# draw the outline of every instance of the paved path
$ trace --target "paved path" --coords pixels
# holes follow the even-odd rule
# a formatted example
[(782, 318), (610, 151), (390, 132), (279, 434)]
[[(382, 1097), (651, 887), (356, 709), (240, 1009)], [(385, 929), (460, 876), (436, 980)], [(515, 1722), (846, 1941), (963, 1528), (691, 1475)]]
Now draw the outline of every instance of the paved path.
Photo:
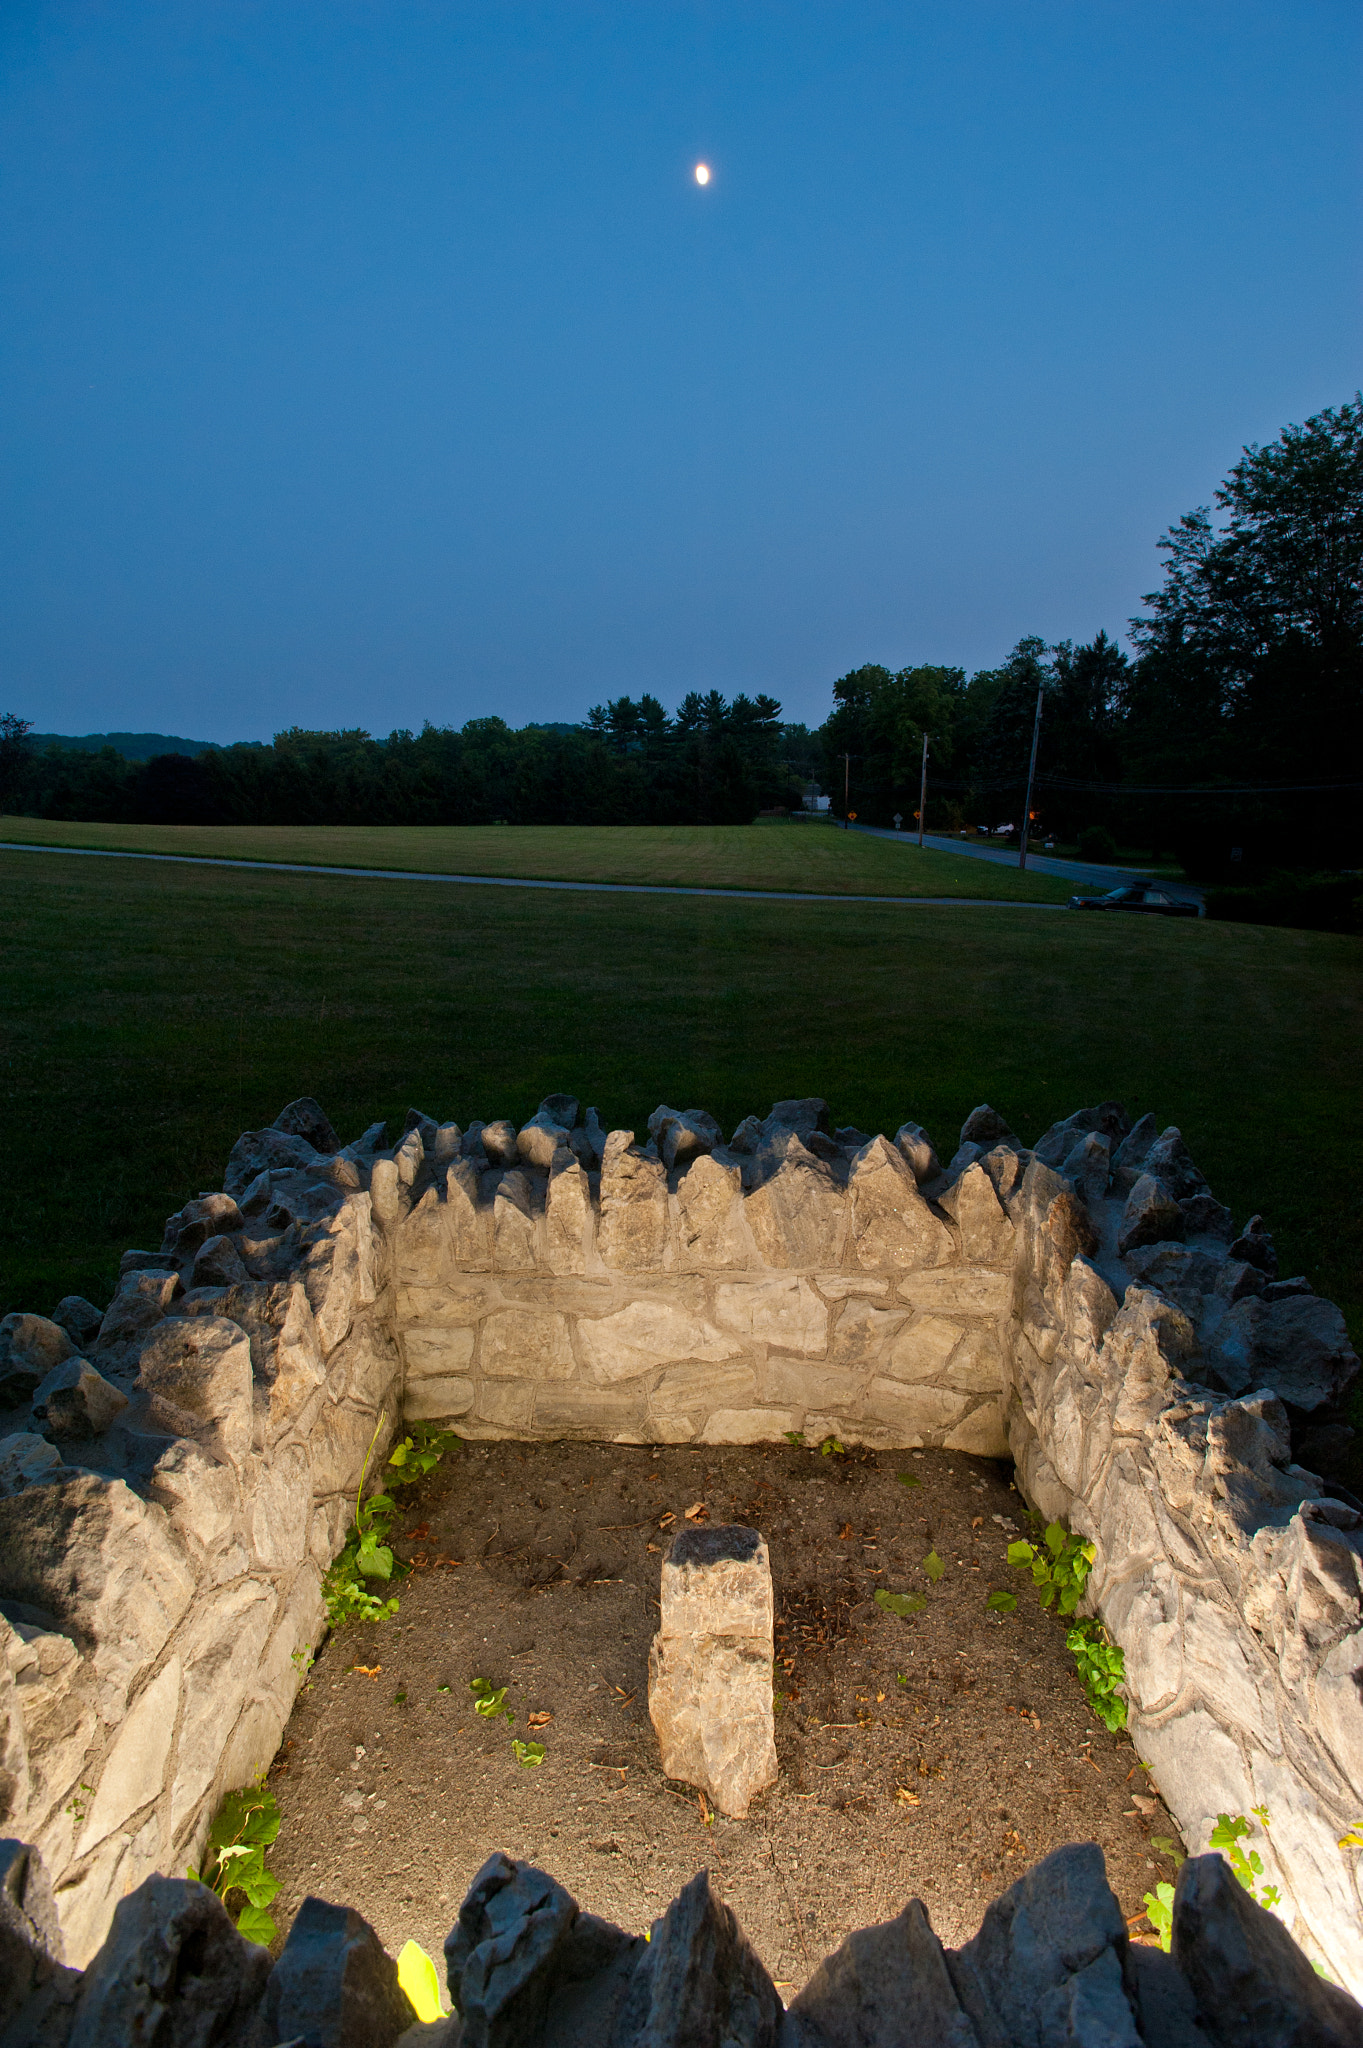
[[(1203, 904), (1203, 891), (1195, 885), (1127, 867), (1065, 860), (1029, 850), (1027, 870), (1074, 881), (1087, 889), (1109, 889), (1133, 882), (1148, 881), (1174, 899)], [(1017, 869), (1018, 849), (927, 834), (924, 841), (926, 847)], [(917, 847), (917, 834), (855, 825), (849, 829)]]
[(993, 907), (1059, 910), (1065, 905), (1021, 899), (987, 899), (941, 896), (922, 897), (842, 894), (670, 885), (555, 880), (246, 860), (202, 855), (176, 855), (104, 849), (36, 845), (22, 842), (0, 842), (0, 851), (81, 857), (121, 859), (329, 877), (419, 881), (449, 884), (578, 892), (699, 897), (780, 902), (857, 903), (920, 907)]

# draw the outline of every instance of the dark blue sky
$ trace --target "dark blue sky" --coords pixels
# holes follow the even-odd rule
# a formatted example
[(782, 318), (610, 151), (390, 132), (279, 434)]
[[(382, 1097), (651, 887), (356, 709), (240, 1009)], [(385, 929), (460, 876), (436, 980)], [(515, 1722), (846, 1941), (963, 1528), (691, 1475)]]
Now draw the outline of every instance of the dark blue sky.
[(1118, 632), (1156, 577), (1158, 533), (1211, 492), (1241, 447), (1350, 394), (1360, 380), (1358, 281), (1363, 15), (1355, 0), (1265, 6), (1253, 0), (931, 0), (931, 4), (409, 4), (409, 0), (10, 3), (0, 18), (0, 547), (0, 701), (48, 730), (161, 729), (207, 738), (264, 737), (281, 727), (576, 718), (609, 693), (769, 690), (793, 717), (823, 718), (833, 677), (866, 659), (990, 664), (1020, 636)]

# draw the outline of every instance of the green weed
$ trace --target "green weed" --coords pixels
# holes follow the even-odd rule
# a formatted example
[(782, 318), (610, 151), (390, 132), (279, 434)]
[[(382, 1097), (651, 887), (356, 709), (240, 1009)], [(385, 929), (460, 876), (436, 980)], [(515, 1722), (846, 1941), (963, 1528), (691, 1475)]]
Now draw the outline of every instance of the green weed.
[(474, 1696), (474, 1708), (476, 1713), (484, 1718), (495, 1719), (504, 1717), (509, 1723), (514, 1723), (515, 1716), (514, 1711), (506, 1702), (507, 1687), (503, 1686), (494, 1690), (489, 1680), (479, 1677), (470, 1681), (470, 1690)]
[[(386, 1540), (400, 1505), (389, 1492), (381, 1491), (365, 1499), (364, 1487), (374, 1446), (384, 1420), (381, 1412), (368, 1447), (360, 1476), (353, 1522), (354, 1533), (325, 1575), (322, 1588), (329, 1627), (336, 1628), (348, 1621), (378, 1622), (396, 1615), (400, 1603), (395, 1595), (386, 1598), (369, 1589), (368, 1580), (385, 1584), (407, 1573)], [(455, 1435), (419, 1422), (391, 1452), (386, 1464), (393, 1475), (388, 1484), (394, 1489), (415, 1484), (438, 1464)]]
[(1075, 1658), (1078, 1673), (1093, 1712), (1111, 1733), (1125, 1727), (1127, 1716), (1126, 1703), (1117, 1688), (1124, 1683), (1124, 1653), (1099, 1621), (1085, 1619), (1067, 1631), (1066, 1642)]
[(922, 1567), (930, 1582), (934, 1584), (938, 1583), (944, 1575), (946, 1567), (934, 1547), (929, 1552), (923, 1561)]
[(1007, 1552), (1008, 1564), (1017, 1567), (1030, 1567), (1042, 1607), (1050, 1608), (1054, 1603), (1061, 1615), (1073, 1614), (1081, 1597), (1095, 1558), (1094, 1546), (1067, 1531), (1060, 1522), (1054, 1521), (1045, 1528), (1042, 1547), (1023, 1540), (1009, 1544)]
[(265, 1868), (265, 1850), (278, 1838), (281, 1822), (278, 1805), (261, 1778), (250, 1786), (227, 1796), (210, 1828), (202, 1871), (190, 1868), (186, 1875), (208, 1885), (226, 1905), (234, 1892), (242, 1892), (245, 1901), (237, 1915), (237, 1930), (244, 1938), (266, 1947), (274, 1938), (278, 1928), (266, 1909), (280, 1890), (280, 1882)]
[[(1267, 1910), (1280, 1902), (1280, 1889), (1270, 1884), (1255, 1888), (1264, 1871), (1263, 1859), (1253, 1847), (1247, 1851), (1240, 1845), (1253, 1832), (1247, 1816), (1219, 1813), (1217, 1826), (1211, 1834), (1209, 1846), (1224, 1854), (1241, 1886)], [(1260, 1805), (1250, 1809), (1261, 1823), (1266, 1837), (1269, 1830), (1268, 1807)]]
[(919, 1593), (895, 1593), (883, 1588), (876, 1591), (875, 1600), (885, 1611), (903, 1617), (927, 1609), (927, 1597)]
[(543, 1763), (546, 1753), (543, 1745), (535, 1740), (523, 1741), (513, 1738), (512, 1748), (518, 1763), (526, 1767), (536, 1767)]
[[(1073, 1615), (1083, 1595), (1096, 1556), (1094, 1544), (1066, 1530), (1058, 1520), (1046, 1526), (1040, 1544), (1021, 1539), (1008, 1545), (1007, 1562), (1016, 1568), (1029, 1568), (1043, 1609), (1054, 1607), (1061, 1616)], [(1075, 1658), (1078, 1674), (1094, 1714), (1112, 1733), (1126, 1725), (1127, 1709), (1118, 1688), (1124, 1683), (1124, 1653), (1099, 1621), (1084, 1619), (1067, 1630), (1066, 1643)], [(999, 1611), (1011, 1611), (1004, 1596), (993, 1594), (987, 1604)]]

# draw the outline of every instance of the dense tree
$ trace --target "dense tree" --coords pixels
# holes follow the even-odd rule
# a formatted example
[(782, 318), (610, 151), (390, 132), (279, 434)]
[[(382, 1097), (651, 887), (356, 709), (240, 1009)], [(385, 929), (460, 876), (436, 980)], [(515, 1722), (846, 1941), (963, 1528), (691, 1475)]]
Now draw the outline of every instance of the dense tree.
[(924, 734), (929, 735), (933, 768), (951, 764), (956, 714), (965, 679), (962, 669), (930, 665), (909, 666), (894, 673), (879, 664), (867, 664), (834, 682), (835, 710), (820, 730), (826, 785), (841, 809), (845, 784), (851, 791), (850, 806), (868, 821), (886, 825), (896, 811), (911, 818), (917, 811)]

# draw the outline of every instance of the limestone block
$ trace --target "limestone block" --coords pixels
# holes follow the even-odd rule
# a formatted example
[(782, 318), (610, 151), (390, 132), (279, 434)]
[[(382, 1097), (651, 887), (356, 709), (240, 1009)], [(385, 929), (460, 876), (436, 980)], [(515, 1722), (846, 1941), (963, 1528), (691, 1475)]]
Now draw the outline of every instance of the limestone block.
[(866, 1301), (849, 1298), (839, 1313), (833, 1329), (830, 1362), (834, 1367), (848, 1371), (864, 1371), (879, 1362), (888, 1344), (909, 1320), (908, 1312), (900, 1309), (881, 1309)]
[(740, 1345), (712, 1324), (672, 1301), (645, 1297), (634, 1300), (610, 1316), (595, 1318), (583, 1317), (577, 1324), (578, 1344), (592, 1374), (599, 1381), (616, 1381), (639, 1376), (662, 1364), (687, 1359), (703, 1363), (716, 1363), (738, 1356)]
[(272, 1588), (249, 1579), (199, 1603), (184, 1649), (181, 1725), (172, 1790), (171, 1829), (174, 1836), (216, 1778), (224, 1745), (239, 1713), (274, 1620), (278, 1603)]
[(128, 1709), (100, 1773), (96, 1794), (81, 1835), (79, 1854), (84, 1855), (143, 1808), (160, 1798), (175, 1729), (182, 1674), (180, 1659), (173, 1656)]
[(137, 1271), (123, 1276), (100, 1326), (94, 1349), (97, 1363), (105, 1370), (121, 1362), (141, 1337), (163, 1319), (176, 1296), (183, 1292), (176, 1273)]
[(309, 1653), (324, 1630), (325, 1608), (321, 1590), (322, 1571), (309, 1559), (295, 1576), (278, 1619), (254, 1671), (254, 1691), (267, 1700), (282, 1730), (288, 1719), (305, 1674)]
[(836, 1408), (845, 1413), (855, 1408), (865, 1376), (864, 1370), (844, 1371), (824, 1363), (804, 1363), (788, 1357), (775, 1356), (769, 1359), (762, 1373), (762, 1394), (765, 1401), (802, 1410)]
[(1358, 1373), (1358, 1360), (1349, 1341), (1344, 1318), (1335, 1304), (1310, 1294), (1269, 1301), (1250, 1295), (1232, 1304), (1219, 1323), (1208, 1355), (1217, 1383), (1234, 1395), (1267, 1386), (1292, 1406), (1309, 1411), (1323, 1404), (1338, 1402)]
[(493, 1203), (493, 1261), (495, 1269), (513, 1271), (531, 1269), (536, 1265), (536, 1221), (533, 1183), (527, 1174), (517, 1169), (503, 1173), (496, 1190)]
[[(479, 1126), (479, 1139), (488, 1160), (495, 1167), (514, 1167), (520, 1157), (517, 1129), (508, 1119), (498, 1119)], [(469, 1135), (474, 1133), (471, 1125)]]
[(763, 1164), (774, 1163), (774, 1170), (744, 1199), (744, 1214), (765, 1264), (775, 1267), (809, 1270), (840, 1265), (847, 1231), (848, 1203), (826, 1164), (815, 1157), (792, 1131), (763, 1148)]
[(966, 1265), (919, 1272), (908, 1276), (897, 1284), (900, 1298), (912, 1308), (965, 1316), (1006, 1315), (1012, 1304), (1014, 1282), (1012, 1273)]
[(741, 1174), (737, 1167), (723, 1164), (704, 1151), (694, 1158), (677, 1185), (679, 1265), (689, 1271), (739, 1266), (748, 1262), (749, 1252), (742, 1221)]
[(297, 1169), (316, 1171), (325, 1165), (325, 1158), (304, 1137), (280, 1131), (265, 1129), (242, 1134), (233, 1146), (224, 1175), (224, 1192), (237, 1199), (263, 1171)]
[(666, 1170), (659, 1159), (651, 1159), (633, 1143), (632, 1132), (614, 1131), (606, 1141), (601, 1174), (598, 1249), (606, 1265), (622, 1270), (639, 1271), (658, 1270), (663, 1266), (667, 1237), (667, 1203)]
[(979, 1931), (952, 1959), (952, 1980), (979, 2039), (988, 2042), (1103, 2044), (1103, 2048), (1142, 2048), (1124, 1988), (1122, 1961), (1128, 1944), (1121, 1906), (1107, 1884), (1102, 1853), (1095, 1843), (1082, 1843), (1052, 1852), (988, 1907)]
[(662, 1104), (648, 1119), (649, 1134), (667, 1168), (683, 1164), (701, 1154), (707, 1154), (722, 1142), (722, 1129), (706, 1111), (693, 1109), (677, 1112)]
[(401, 1372), (400, 1358), (383, 1316), (370, 1307), (358, 1316), (351, 1330), (327, 1361), (326, 1407), (342, 1400), (372, 1412), (384, 1404)]
[(397, 1981), (397, 1968), (371, 1927), (354, 1910), (309, 1896), (298, 1910), (282, 1952), (269, 1977), (265, 2000), (266, 2038), (277, 2042), (309, 2040), (342, 2048), (391, 2048), (415, 2019), (415, 2013)]
[(406, 1364), (406, 1383), (410, 1392), (413, 1382), (431, 1378), (446, 1378), (462, 1374), (471, 1366), (476, 1334), (472, 1326), (454, 1327), (416, 1325), (405, 1328), (401, 1341)]
[(884, 1299), (889, 1293), (892, 1285), (890, 1278), (873, 1276), (861, 1273), (845, 1274), (818, 1274), (814, 1276), (814, 1283), (825, 1300), (831, 1302), (841, 1301), (851, 1296), (872, 1300)]
[(992, 1180), (979, 1162), (969, 1166), (961, 1177), (942, 1197), (942, 1206), (960, 1228), (963, 1259), (972, 1264), (1001, 1266), (1012, 1262), (1015, 1246), (1015, 1230), (1000, 1202)]
[(5, 1505), (5, 1542), (0, 1547), (0, 1593), (56, 1615), (64, 1631), (85, 1646), (98, 1684), (101, 1710), (108, 1720), (118, 1719), (128, 1692), (160, 1652), (195, 1591), (195, 1577), (163, 1511), (144, 1502), (121, 1481), (76, 1471), (52, 1483), (28, 1488)]
[(943, 1439), (943, 1448), (977, 1456), (1001, 1459), (1011, 1454), (1001, 1401), (993, 1400), (984, 1403), (969, 1412)]
[(714, 1409), (746, 1406), (753, 1402), (757, 1393), (757, 1380), (755, 1370), (748, 1363), (730, 1364), (683, 1363), (670, 1366), (662, 1372), (649, 1398), (650, 1415), (660, 1418), (691, 1417), (698, 1426)]
[(549, 1435), (565, 1431), (580, 1431), (596, 1437), (605, 1436), (616, 1440), (625, 1432), (630, 1440), (638, 1440), (644, 1424), (644, 1403), (641, 1390), (634, 1386), (602, 1387), (579, 1384), (552, 1383), (542, 1386), (536, 1393), (533, 1411), (535, 1430)]
[(315, 1498), (336, 1493), (354, 1495), (367, 1448), (374, 1433), (376, 1417), (373, 1409), (358, 1408), (347, 1402), (328, 1403), (322, 1407), (310, 1432), (307, 1446), (312, 1477), (312, 1491)]
[(194, 1255), (190, 1285), (195, 1288), (206, 1287), (230, 1287), (239, 1284), (246, 1279), (246, 1270), (234, 1240), (225, 1234), (207, 1238)]
[(311, 1471), (307, 1448), (298, 1442), (279, 1445), (270, 1456), (261, 1461), (250, 1506), (250, 1537), (256, 1561), (267, 1571), (287, 1571), (300, 1562), (305, 1552), (312, 1498)]
[(456, 1376), (434, 1376), (408, 1382), (404, 1396), (403, 1421), (431, 1420), (452, 1421), (468, 1412), (475, 1399), (475, 1383), (471, 1378)]
[(194, 1439), (241, 1471), (251, 1446), (253, 1430), (252, 1377), (249, 1338), (238, 1324), (217, 1316), (167, 1319), (157, 1326), (140, 1349), (137, 1385), (154, 1426), (172, 1435)]
[(828, 1309), (804, 1277), (784, 1277), (720, 1285), (715, 1293), (716, 1322), (750, 1341), (811, 1356), (822, 1355), (828, 1343)]
[(552, 1156), (546, 1199), (546, 1262), (554, 1273), (581, 1274), (585, 1267), (592, 1204), (588, 1177), (574, 1153), (563, 1147)]
[(65, 1330), (77, 1350), (84, 1351), (95, 1342), (104, 1313), (85, 1298), (77, 1295), (63, 1296), (54, 1309), (51, 1320)]
[(1149, 1173), (1143, 1173), (1132, 1186), (1123, 1211), (1118, 1233), (1118, 1249), (1123, 1255), (1137, 1247), (1158, 1242), (1182, 1239), (1185, 1235), (1186, 1223), (1177, 1200), (1166, 1185)]
[(558, 1150), (567, 1148), (570, 1128), (545, 1109), (541, 1109), (517, 1133), (517, 1157), (529, 1167), (548, 1174)]
[(495, 1378), (562, 1380), (569, 1378), (575, 1367), (566, 1316), (533, 1309), (506, 1309), (488, 1317), (482, 1327), (479, 1360), (480, 1373)]
[(538, 1383), (530, 1380), (484, 1382), (479, 1387), (473, 1413), (478, 1422), (519, 1432), (528, 1430), (532, 1420)]
[(405, 1213), (404, 1190), (399, 1182), (397, 1166), (392, 1159), (382, 1158), (374, 1160), (370, 1175), (369, 1188), (372, 1214), (376, 1228), (390, 1235), (398, 1229)]
[(270, 1972), (268, 1951), (238, 1935), (224, 1906), (206, 1886), (188, 1880), (154, 1877), (117, 1905), (109, 1936), (83, 1978), (71, 2038), (72, 2048), (94, 2048), (97, 2043), (159, 2042), (170, 2048), (213, 2041), (244, 2040), (255, 2030), (255, 2013)]
[(1133, 1286), (1128, 1289), (1122, 1306), (1109, 1327), (1096, 1358), (1105, 1402), (1109, 1407), (1114, 1431), (1141, 1436), (1182, 1390), (1178, 1367), (1196, 1350), (1195, 1333), (1183, 1313), (1151, 1291)]
[(914, 1269), (944, 1265), (954, 1257), (950, 1235), (918, 1191), (914, 1172), (902, 1155), (882, 1136), (877, 1136), (857, 1153), (851, 1165), (848, 1189), (854, 1256), (863, 1269)]
[(128, 1405), (128, 1395), (105, 1379), (82, 1358), (72, 1357), (48, 1373), (33, 1392), (32, 1415), (60, 1443), (86, 1441), (101, 1435)]
[(467, 1159), (459, 1159), (450, 1164), (445, 1177), (446, 1209), (454, 1267), (458, 1271), (485, 1271), (491, 1266), (491, 1215), (480, 1202), (479, 1178), (475, 1166)]
[(897, 2041), (932, 2043), (935, 2048), (978, 2048), (979, 2037), (959, 2005), (944, 1952), (930, 1925), (923, 1904), (916, 1898), (891, 1922), (856, 1932), (817, 1968), (790, 2007), (787, 2026), (802, 2043), (806, 2025), (815, 2040), (829, 2048), (864, 2048), (864, 2044)]
[(1005, 1361), (996, 1331), (991, 1325), (978, 1325), (966, 1330), (950, 1356), (946, 1371), (948, 1384), (969, 1392), (990, 1393), (1002, 1391), (1007, 1384)]
[(398, 1222), (393, 1245), (393, 1276), (399, 1284), (437, 1284), (453, 1267), (450, 1242), (450, 1219), (448, 1202), (441, 1200), (442, 1188), (429, 1186), (410, 1210)]
[(0, 1318), (0, 1408), (25, 1408), (48, 1374), (74, 1356), (76, 1349), (64, 1328), (44, 1317), (17, 1311)]
[(248, 1334), (253, 1383), (257, 1393), (265, 1392), (267, 1414), (266, 1441), (271, 1441), (296, 1420), (326, 1376), (320, 1337), (305, 1288), (296, 1280), (267, 1285), (251, 1284), (231, 1291), (224, 1304), (224, 1312)]
[(663, 1567), (659, 1631), (649, 1654), (649, 1712), (660, 1742), (664, 1773), (706, 1791), (720, 1811), (739, 1818), (746, 1813), (753, 1796), (777, 1777), (772, 1697), (773, 1597), (766, 1543), (757, 1531), (736, 1525), (683, 1531), (674, 1540)]
[(903, 1433), (898, 1440), (908, 1447), (916, 1446), (926, 1438), (951, 1429), (960, 1422), (971, 1404), (969, 1396), (946, 1389), (907, 1383), (895, 1379), (878, 1377), (872, 1380), (864, 1398), (862, 1412), (867, 1420)]
[(191, 1554), (218, 1552), (236, 1530), (241, 1488), (233, 1468), (220, 1462), (202, 1445), (189, 1439), (178, 1439), (161, 1454), (152, 1472), (148, 1488), (150, 1500), (165, 1510), (172, 1528)]
[(62, 1476), (66, 1469), (57, 1447), (31, 1431), (18, 1431), (0, 1439), (0, 1500)]
[(36, 1835), (48, 1815), (66, 1802), (83, 1773), (86, 1756), (98, 1730), (98, 1718), (86, 1669), (75, 1643), (65, 1636), (29, 1624), (0, 1622), (0, 1695), (7, 1677), (12, 1681), (11, 1713), (0, 1696), (0, 1769), (9, 1790), (8, 1824)]
[(501, 1303), (502, 1295), (500, 1284), (491, 1278), (455, 1272), (439, 1283), (430, 1285), (396, 1285), (394, 1292), (394, 1314), (396, 1327), (404, 1332), (414, 1327), (472, 1325)]
[(370, 1195), (356, 1192), (341, 1198), (333, 1211), (307, 1227), (302, 1233), (305, 1247), (301, 1263), (301, 1275), (314, 1315), (323, 1351), (329, 1354), (347, 1333), (358, 1309), (374, 1301), (376, 1293), (373, 1255)]
[(1248, 1631), (1222, 1606), (1204, 1593), (1184, 1603), (1182, 1646), (1186, 1679), (1192, 1682), (1220, 1725), (1233, 1733), (1241, 1731), (1264, 1748), (1277, 1748), (1280, 1741), (1271, 1670), (1262, 1650)]
[(699, 1440), (707, 1444), (745, 1444), (782, 1441), (788, 1433), (798, 1428), (797, 1412), (794, 1408), (766, 1407), (719, 1407), (706, 1418)]
[(1234, 2015), (1234, 2032), (1267, 2048), (1287, 2048), (1291, 2043), (1320, 2042), (1324, 2048), (1350, 2048), (1363, 2039), (1363, 2013), (1343, 1989), (1318, 1977), (1283, 1925), (1244, 1891), (1222, 1855), (1190, 1857), (1179, 1871), (1174, 1900), (1173, 1957), (1190, 1982), (1202, 2015)]
[(885, 1354), (881, 1369), (892, 1379), (907, 1382), (928, 1382), (941, 1377), (963, 1337), (960, 1325), (935, 1316), (917, 1317), (897, 1334)]
[(414, 1126), (406, 1131), (393, 1153), (393, 1160), (400, 1186), (411, 1190), (424, 1161), (425, 1149), (421, 1128)]
[(923, 1185), (937, 1178), (941, 1170), (937, 1155), (927, 1132), (918, 1123), (906, 1122), (896, 1133), (894, 1142), (918, 1184)]

